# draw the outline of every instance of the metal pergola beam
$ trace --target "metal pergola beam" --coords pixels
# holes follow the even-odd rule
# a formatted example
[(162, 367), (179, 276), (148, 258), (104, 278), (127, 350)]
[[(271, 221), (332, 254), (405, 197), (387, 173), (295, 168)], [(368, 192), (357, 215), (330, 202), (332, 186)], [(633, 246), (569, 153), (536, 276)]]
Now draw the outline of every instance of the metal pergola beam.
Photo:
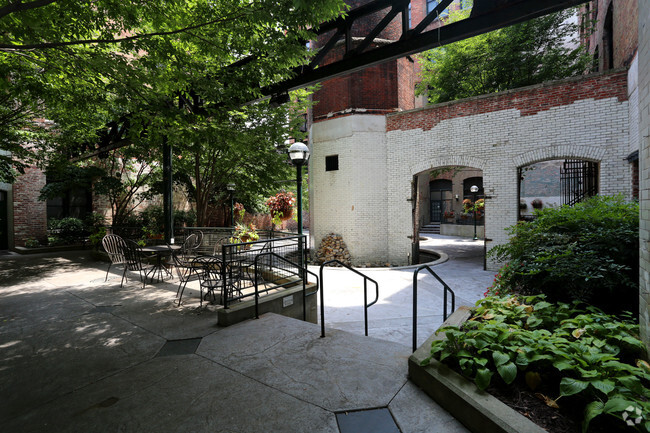
[[(283, 93), (318, 83), (322, 81), (342, 76), (393, 60), (485, 33), (585, 3), (588, 0), (475, 0), (474, 7), (469, 18), (424, 32), (409, 31), (400, 40), (364, 52), (346, 56), (341, 60), (323, 66), (300, 67), (294, 69), (295, 77), (274, 85), (262, 89), (262, 94), (266, 96)], [(350, 12), (349, 17), (324, 26), (327, 31), (337, 28), (338, 37), (345, 33), (341, 30), (347, 25), (346, 20), (357, 20), (360, 14), (356, 9)], [(382, 9), (393, 3), (400, 5), (403, 0), (377, 0), (357, 9), (374, 12), (376, 8)], [(426, 19), (431, 22), (431, 16), (439, 10), (438, 6)], [(444, 4), (448, 5), (450, 1), (446, 0), (439, 5), (441, 10)], [(330, 40), (328, 46), (333, 46), (337, 41)]]

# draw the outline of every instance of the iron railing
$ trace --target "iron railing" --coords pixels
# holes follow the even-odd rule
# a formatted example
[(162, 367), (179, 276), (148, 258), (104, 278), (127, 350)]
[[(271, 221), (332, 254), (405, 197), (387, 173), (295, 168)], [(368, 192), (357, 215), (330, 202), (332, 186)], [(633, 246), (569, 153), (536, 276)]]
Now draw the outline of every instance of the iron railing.
[[(331, 260), (323, 263), (320, 268), (320, 275), (321, 287), (320, 291), (321, 303), (321, 338), (325, 337), (324, 314), (324, 285), (323, 270), (326, 265), (336, 263), (360, 276), (364, 278), (364, 312), (365, 336), (368, 336), (368, 308), (375, 304), (378, 300), (379, 294), (379, 287), (376, 281), (360, 272), (348, 265), (338, 260)], [(367, 299), (367, 282), (370, 281), (375, 284), (376, 292), (376, 297), (374, 301), (368, 304)]]
[[(261, 257), (268, 256), (270, 259), (264, 270), (265, 274), (272, 273), (273, 263), (273, 258), (278, 262), (284, 263), (292, 267), (298, 268), (296, 272), (291, 275), (297, 277), (302, 283), (303, 305), (303, 320), (306, 321), (306, 299), (308, 295), (306, 293), (306, 282), (305, 273), (313, 275), (316, 279), (316, 283), (317, 291), (320, 285), (318, 275), (310, 271), (305, 267), (291, 261), (284, 257), (273, 252), (265, 252), (255, 256), (254, 265), (255, 308), (255, 317), (259, 319), (259, 290), (260, 264), (259, 262)], [(262, 292), (267, 292), (270, 290), (288, 286), (292, 286), (296, 284), (296, 280), (287, 278), (286, 281), (277, 281), (274, 286), (268, 286), (266, 279), (267, 278), (263, 277), (266, 287)], [(283, 272), (288, 272), (286, 267)]]
[[(285, 280), (295, 274), (287, 263), (297, 263), (302, 267), (305, 262), (300, 256), (300, 252), (306, 251), (306, 236), (290, 236), (281, 238), (267, 239), (244, 243), (229, 243), (221, 245), (214, 255), (219, 256), (224, 264), (222, 271), (222, 283), (226, 289), (222, 300), (225, 309), (229, 307), (227, 303), (255, 296), (255, 275), (253, 274), (257, 256), (267, 253), (273, 253), (277, 256), (283, 257), (286, 261), (275, 260), (274, 265), (274, 257), (265, 255), (266, 260), (257, 260), (258, 265), (265, 266), (266, 270), (264, 274), (265, 283), (270, 286), (277, 287), (282, 285)], [(227, 296), (230, 290), (231, 296)]]
[(413, 352), (415, 352), (417, 348), (417, 294), (418, 284), (417, 277), (419, 272), (425, 269), (442, 284), (444, 289), (443, 294), (443, 321), (447, 319), (448, 316), (447, 311), (447, 305), (448, 301), (447, 292), (451, 293), (451, 305), (452, 313), (455, 309), (455, 294), (451, 288), (427, 265), (423, 265), (414, 270), (413, 281)]

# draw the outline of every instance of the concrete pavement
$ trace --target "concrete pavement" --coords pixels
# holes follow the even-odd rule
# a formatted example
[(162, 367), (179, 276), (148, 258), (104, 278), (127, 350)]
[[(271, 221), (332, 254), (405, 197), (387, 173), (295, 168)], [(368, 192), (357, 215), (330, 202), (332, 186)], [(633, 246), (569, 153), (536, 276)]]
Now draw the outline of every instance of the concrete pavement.
[[(9, 432), (337, 432), (347, 424), (344, 420), (357, 410), (387, 408), (399, 432), (465, 432), (461, 425), (407, 380), (407, 359), (410, 354), (410, 306), (412, 273), (406, 270), (369, 270), (369, 274), (380, 282), (380, 301), (369, 310), (370, 337), (363, 337), (363, 313), (357, 287), (342, 284), (350, 278), (340, 269), (325, 270), (326, 338), (321, 339), (319, 326), (271, 314), (227, 328), (216, 326), (215, 306), (198, 307), (198, 292), (189, 287), (184, 296), (187, 302), (179, 308), (174, 305), (176, 282), (147, 285), (144, 290), (135, 278), (121, 289), (117, 272), (104, 282), (106, 263), (95, 260), (86, 252), (34, 256), (3, 256), (0, 260), (0, 429)], [(455, 259), (453, 251), (475, 245), (442, 238), (431, 240), (435, 248), (447, 246), (451, 260), (434, 268), (457, 293), (457, 304), (472, 303), (482, 295), (493, 274), (474, 269), (474, 265)], [(420, 322), (426, 322), (420, 333), (422, 339), (441, 322), (440, 289), (422, 275)]]

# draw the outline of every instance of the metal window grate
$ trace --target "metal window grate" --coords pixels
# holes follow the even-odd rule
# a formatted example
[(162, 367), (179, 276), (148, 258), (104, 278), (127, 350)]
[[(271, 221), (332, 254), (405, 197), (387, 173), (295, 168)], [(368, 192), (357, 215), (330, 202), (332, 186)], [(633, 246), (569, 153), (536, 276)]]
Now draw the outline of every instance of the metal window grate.
[(572, 206), (580, 202), (589, 197), (597, 195), (598, 191), (598, 164), (595, 162), (580, 160), (565, 160), (561, 169), (560, 174), (563, 204)]

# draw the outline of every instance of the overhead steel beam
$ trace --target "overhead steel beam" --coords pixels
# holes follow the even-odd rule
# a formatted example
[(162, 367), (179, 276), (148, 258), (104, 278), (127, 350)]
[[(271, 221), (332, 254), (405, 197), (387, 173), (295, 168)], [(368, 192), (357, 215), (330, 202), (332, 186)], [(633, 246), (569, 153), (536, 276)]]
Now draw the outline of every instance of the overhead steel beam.
[[(475, 0), (473, 9), (469, 18), (424, 32), (409, 32), (399, 40), (352, 56), (345, 57), (341, 60), (322, 66), (302, 66), (294, 69), (295, 77), (262, 89), (262, 94), (266, 96), (284, 93), (318, 83), (322, 81), (346, 75), (376, 65), (485, 33), (585, 3), (588, 0)], [(360, 14), (356, 8), (349, 13), (349, 18), (326, 24), (324, 28), (329, 31), (336, 28), (340, 36), (346, 25), (346, 19), (357, 19)], [(387, 8), (389, 0), (378, 0), (357, 9), (371, 10)], [(401, 4), (402, 0), (394, 0), (394, 4)], [(333, 46), (337, 41), (330, 41), (328, 45)]]

